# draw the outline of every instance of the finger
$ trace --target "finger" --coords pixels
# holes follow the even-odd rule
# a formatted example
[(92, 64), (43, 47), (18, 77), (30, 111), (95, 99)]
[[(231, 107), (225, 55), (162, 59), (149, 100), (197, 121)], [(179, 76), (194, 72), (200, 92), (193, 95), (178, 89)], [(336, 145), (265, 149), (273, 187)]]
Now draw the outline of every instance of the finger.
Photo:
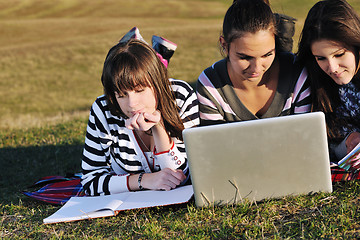
[(175, 176), (175, 177), (179, 179), (184, 178), (186, 178), (185, 173), (184, 175), (183, 170), (179, 169), (163, 168), (165, 169), (161, 170), (167, 173)]
[(174, 174), (178, 174), (180, 173), (176, 173), (174, 170), (167, 168), (168, 169), (164, 169), (157, 173), (158, 174), (157, 181), (159, 181), (159, 188), (157, 189), (167, 190), (169, 190), (177, 187), (181, 182), (178, 178), (173, 175)]
[(137, 118), (136, 121), (136, 123), (140, 126), (142, 126), (143, 125), (145, 121), (143, 113), (140, 113)]
[(170, 173), (168, 180), (171, 184), (170, 186), (174, 188), (175, 187), (182, 183), (181, 182), (185, 180), (186, 178), (182, 171), (180, 170), (182, 172), (177, 171), (173, 171), (171, 175)]
[(159, 111), (157, 109), (155, 112), (151, 113), (144, 113), (145, 120), (149, 122), (152, 122), (156, 124), (156, 123), (160, 122), (161, 118), (161, 115)]
[(185, 180), (186, 179), (186, 175), (184, 173), (181, 169), (177, 169), (176, 172), (176, 176), (181, 182)]
[(137, 125), (137, 120), (139, 116), (139, 113), (136, 113), (134, 116), (129, 119), (130, 121), (130, 127), (132, 127), (132, 129), (138, 130), (139, 128), (138, 123)]
[(144, 114), (140, 114), (137, 120), (137, 124), (138, 124), (140, 130), (144, 131), (148, 131), (150, 128), (154, 126), (154, 123), (150, 122), (146, 122), (145, 119)]
[(160, 190), (167, 191), (171, 190), (172, 188), (168, 185), (164, 184), (160, 189)]
[(133, 128), (131, 124), (131, 119), (126, 119), (125, 122), (125, 127), (131, 130), (133, 130)]
[[(168, 182), (165, 183), (166, 189), (170, 190), (176, 188), (176, 185), (177, 187), (180, 183), (181, 182), (177, 183), (176, 182), (178, 180), (173, 179), (168, 179)], [(176, 181), (174, 182), (173, 182), (174, 180)]]

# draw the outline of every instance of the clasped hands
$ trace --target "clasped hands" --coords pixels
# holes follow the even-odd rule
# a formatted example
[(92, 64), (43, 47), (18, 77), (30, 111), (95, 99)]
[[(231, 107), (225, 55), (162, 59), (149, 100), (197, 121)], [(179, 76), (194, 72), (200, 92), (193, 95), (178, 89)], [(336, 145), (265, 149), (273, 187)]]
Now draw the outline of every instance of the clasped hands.
[(133, 115), (133, 116), (126, 119), (125, 124), (126, 128), (131, 129), (129, 130), (147, 131), (151, 129), (153, 127), (161, 122), (161, 114), (159, 110), (155, 110), (153, 113), (149, 113), (145, 112), (141, 113), (139, 112)]
[[(187, 178), (181, 169), (175, 169), (165, 168), (158, 172), (150, 173), (145, 174), (142, 179), (142, 183), (143, 187), (147, 189), (158, 190), (171, 190), (177, 186)], [(125, 125), (129, 130), (146, 131), (151, 130), (155, 126), (159, 126), (162, 120), (160, 111), (156, 110), (152, 113), (137, 113), (132, 116), (125, 121)]]

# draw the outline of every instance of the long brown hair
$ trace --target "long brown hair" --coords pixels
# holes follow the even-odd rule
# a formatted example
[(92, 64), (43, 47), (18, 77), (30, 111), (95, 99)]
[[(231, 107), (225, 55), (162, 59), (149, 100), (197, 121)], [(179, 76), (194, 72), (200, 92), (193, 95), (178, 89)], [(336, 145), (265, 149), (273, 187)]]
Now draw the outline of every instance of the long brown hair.
[[(330, 131), (337, 125), (337, 117), (334, 112), (334, 108), (338, 105), (340, 100), (338, 90), (339, 86), (319, 67), (311, 50), (311, 45), (316, 41), (324, 39), (341, 43), (345, 45), (348, 49), (355, 49), (358, 68), (359, 68), (360, 32), (360, 17), (352, 7), (344, 0), (323, 0), (315, 4), (310, 10), (305, 21), (303, 29), (300, 38), (297, 56), (300, 63), (306, 67), (311, 81), (311, 88), (313, 100), (312, 111), (323, 111), (327, 116), (327, 121), (329, 128), (329, 135), (335, 137), (338, 133)], [(360, 89), (360, 80), (358, 74), (352, 80), (356, 87)]]
[(101, 79), (104, 88), (104, 92), (109, 104), (110, 111), (114, 115), (127, 118), (116, 101), (115, 93), (120, 93), (123, 91), (134, 90), (139, 87), (149, 87), (153, 89), (157, 104), (157, 108), (161, 113), (165, 128), (170, 137), (175, 137), (182, 140), (182, 132), (184, 126), (178, 112), (178, 109), (165, 66), (161, 62), (152, 48), (147, 44), (136, 39), (132, 39), (124, 43), (119, 43), (110, 49), (104, 63), (103, 71)]

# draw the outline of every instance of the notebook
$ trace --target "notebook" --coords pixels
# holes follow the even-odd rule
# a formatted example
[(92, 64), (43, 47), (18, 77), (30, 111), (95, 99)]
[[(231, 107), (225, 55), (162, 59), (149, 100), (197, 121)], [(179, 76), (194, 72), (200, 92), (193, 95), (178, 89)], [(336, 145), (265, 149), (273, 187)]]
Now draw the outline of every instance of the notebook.
[(234, 204), (245, 199), (255, 201), (292, 195), (307, 194), (317, 192), (332, 192), (332, 186), (325, 120), (324, 114), (320, 112), (310, 113), (231, 123), (187, 129), (183, 131), (183, 135), (188, 158), (196, 205), (199, 207), (213, 205)]

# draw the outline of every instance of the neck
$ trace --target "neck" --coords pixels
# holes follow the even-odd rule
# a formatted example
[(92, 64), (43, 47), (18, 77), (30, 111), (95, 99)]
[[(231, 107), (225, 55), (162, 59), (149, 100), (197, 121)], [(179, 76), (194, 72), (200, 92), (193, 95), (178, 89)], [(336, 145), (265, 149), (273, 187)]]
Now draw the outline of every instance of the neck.
[(134, 130), (135, 136), (141, 149), (145, 152), (152, 152), (152, 145), (153, 147), (152, 140), (152, 136), (149, 134), (143, 131), (140, 131)]

